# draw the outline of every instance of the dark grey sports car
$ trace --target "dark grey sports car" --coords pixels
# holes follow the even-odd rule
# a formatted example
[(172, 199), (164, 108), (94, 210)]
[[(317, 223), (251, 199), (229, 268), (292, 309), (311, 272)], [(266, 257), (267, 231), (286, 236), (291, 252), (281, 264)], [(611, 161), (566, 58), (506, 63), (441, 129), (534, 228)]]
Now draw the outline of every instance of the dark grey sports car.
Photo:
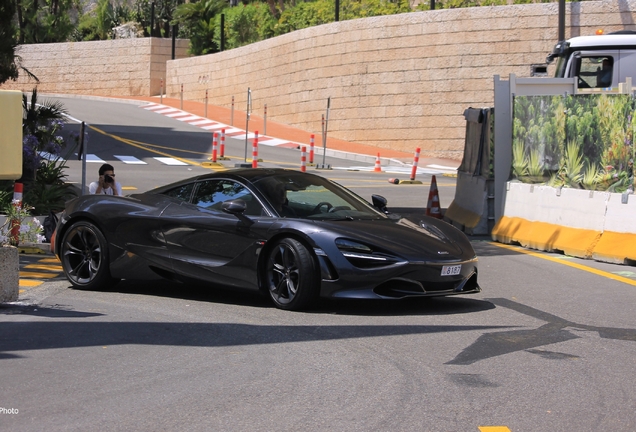
[(296, 310), (306, 307), (319, 296), (335, 298), (388, 299), (422, 296), (441, 296), (479, 292), (476, 255), (467, 237), (460, 231), (445, 222), (424, 216), (418, 224), (387, 212), (385, 198), (373, 195), (373, 205), (341, 186), (318, 175), (283, 169), (238, 169), (199, 176), (128, 197), (101, 195), (85, 195), (70, 201), (62, 215), (52, 242), (68, 279), (76, 288), (101, 289), (123, 279), (165, 278), (180, 281), (196, 281), (228, 287), (247, 288), (268, 293), (276, 306), (283, 309)]

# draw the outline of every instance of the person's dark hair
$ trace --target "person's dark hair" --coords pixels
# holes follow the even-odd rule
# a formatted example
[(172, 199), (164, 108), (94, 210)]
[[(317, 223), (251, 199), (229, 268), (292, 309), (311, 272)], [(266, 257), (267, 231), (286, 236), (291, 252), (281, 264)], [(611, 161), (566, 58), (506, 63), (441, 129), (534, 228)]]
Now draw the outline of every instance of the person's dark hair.
[(104, 172), (109, 171), (114, 171), (114, 167), (111, 165), (107, 163), (104, 163), (99, 169), (99, 174), (100, 176), (104, 174)]

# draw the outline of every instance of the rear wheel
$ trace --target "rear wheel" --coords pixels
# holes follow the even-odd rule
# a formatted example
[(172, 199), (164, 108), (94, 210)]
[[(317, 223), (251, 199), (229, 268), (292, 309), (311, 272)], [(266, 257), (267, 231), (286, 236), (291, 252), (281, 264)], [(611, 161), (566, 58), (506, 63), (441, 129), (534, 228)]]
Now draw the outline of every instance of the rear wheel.
[(98, 227), (89, 221), (80, 221), (72, 224), (65, 233), (60, 246), (60, 254), (63, 270), (72, 285), (77, 288), (99, 290), (118, 282), (110, 276), (108, 254), (108, 244), (104, 236)]
[(314, 260), (309, 250), (301, 243), (294, 239), (287, 238), (279, 240), (268, 254), (265, 272), (265, 285), (276, 307), (287, 310), (298, 310), (304, 308), (318, 297), (319, 283), (319, 274), (316, 269)]

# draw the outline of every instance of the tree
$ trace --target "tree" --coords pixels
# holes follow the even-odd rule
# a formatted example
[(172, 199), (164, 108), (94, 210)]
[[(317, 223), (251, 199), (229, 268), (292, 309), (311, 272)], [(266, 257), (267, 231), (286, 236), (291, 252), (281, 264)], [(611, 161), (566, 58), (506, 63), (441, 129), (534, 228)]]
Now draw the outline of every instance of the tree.
[(11, 0), (0, 0), (0, 85), (10, 79), (15, 81), (18, 76), (18, 66), (15, 52), (17, 45), (15, 38), (15, 28), (13, 22), (13, 18), (15, 14), (15, 6)]
[(18, 40), (19, 44), (66, 42), (75, 30), (75, 24), (70, 17), (77, 17), (79, 13), (79, 2), (76, 0), (15, 0), (18, 25)]
[(20, 70), (38, 82), (38, 78), (22, 66), (22, 58), (17, 54), (18, 48), (16, 37), (16, 30), (13, 19), (16, 11), (15, 5), (12, 0), (0, 0), (0, 84), (10, 80), (15, 81), (18, 77)]

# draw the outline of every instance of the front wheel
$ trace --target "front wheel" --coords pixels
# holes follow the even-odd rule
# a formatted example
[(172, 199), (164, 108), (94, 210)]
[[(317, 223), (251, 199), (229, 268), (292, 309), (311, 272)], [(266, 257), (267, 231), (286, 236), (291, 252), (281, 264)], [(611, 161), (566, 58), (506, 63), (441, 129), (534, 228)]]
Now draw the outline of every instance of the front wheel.
[(316, 269), (315, 262), (309, 250), (301, 243), (294, 239), (286, 238), (278, 241), (268, 254), (265, 271), (265, 285), (276, 307), (287, 310), (300, 310), (318, 297), (319, 289), (319, 274)]
[(73, 223), (65, 233), (61, 243), (60, 254), (63, 270), (68, 279), (75, 288), (98, 290), (103, 289), (117, 281), (110, 276), (108, 257), (108, 243), (99, 228), (89, 221), (80, 221)]

